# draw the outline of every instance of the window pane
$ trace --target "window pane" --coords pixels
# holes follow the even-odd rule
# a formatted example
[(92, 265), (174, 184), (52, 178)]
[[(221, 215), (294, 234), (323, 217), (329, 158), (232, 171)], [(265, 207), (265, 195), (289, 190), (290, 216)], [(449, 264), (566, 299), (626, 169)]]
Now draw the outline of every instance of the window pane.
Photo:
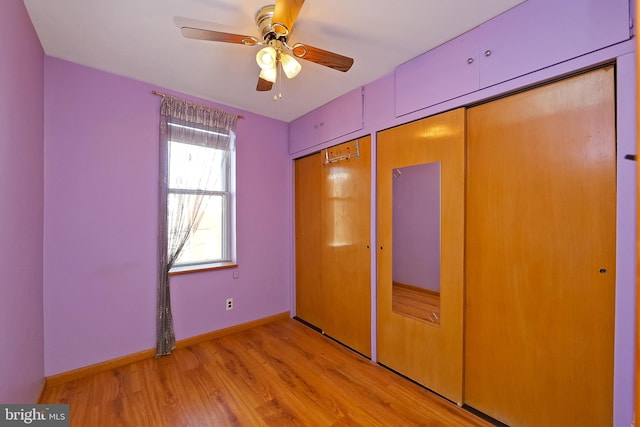
[[(228, 151), (224, 150), (170, 141), (169, 146), (169, 188), (178, 189), (205, 189), (211, 191), (227, 191)], [(205, 181), (207, 185), (200, 185), (201, 180)]]
[(180, 215), (191, 215), (199, 197), (203, 197), (203, 215), (198, 228), (187, 242), (175, 264), (188, 264), (217, 261), (227, 261), (225, 236), (226, 220), (226, 196), (217, 195), (205, 196), (178, 194), (169, 194), (168, 202), (170, 230), (172, 224), (178, 223)]

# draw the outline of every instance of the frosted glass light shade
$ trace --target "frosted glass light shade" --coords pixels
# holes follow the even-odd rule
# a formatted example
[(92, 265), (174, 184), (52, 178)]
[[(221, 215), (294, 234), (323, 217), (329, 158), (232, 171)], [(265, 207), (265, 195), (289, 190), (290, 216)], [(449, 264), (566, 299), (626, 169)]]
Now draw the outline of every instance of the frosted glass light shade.
[(262, 69), (275, 68), (276, 60), (276, 49), (270, 46), (268, 46), (258, 51), (256, 55), (256, 60), (258, 64)]
[(262, 68), (259, 77), (270, 82), (275, 83), (277, 74), (277, 69), (275, 65), (271, 68)]
[(289, 55), (285, 53), (281, 54), (280, 61), (282, 65), (283, 70), (286, 76), (290, 79), (296, 76), (301, 70), (301, 65), (296, 59)]

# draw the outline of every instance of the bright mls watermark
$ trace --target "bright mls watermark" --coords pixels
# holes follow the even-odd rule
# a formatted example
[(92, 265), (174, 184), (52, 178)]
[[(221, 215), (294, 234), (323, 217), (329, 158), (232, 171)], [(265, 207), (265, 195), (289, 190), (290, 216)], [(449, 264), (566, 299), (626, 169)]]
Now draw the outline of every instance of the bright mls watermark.
[(24, 405), (14, 404), (4, 405), (0, 404), (0, 427), (11, 426), (23, 426), (58, 427), (69, 427), (69, 404), (35, 404)]

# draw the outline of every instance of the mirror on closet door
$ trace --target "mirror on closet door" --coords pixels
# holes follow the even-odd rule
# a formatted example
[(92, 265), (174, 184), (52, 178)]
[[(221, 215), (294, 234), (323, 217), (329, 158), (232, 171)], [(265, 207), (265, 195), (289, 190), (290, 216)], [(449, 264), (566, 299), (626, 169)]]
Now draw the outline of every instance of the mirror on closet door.
[(392, 308), (393, 312), (440, 326), (440, 282), (441, 170), (440, 161), (400, 168), (392, 169)]

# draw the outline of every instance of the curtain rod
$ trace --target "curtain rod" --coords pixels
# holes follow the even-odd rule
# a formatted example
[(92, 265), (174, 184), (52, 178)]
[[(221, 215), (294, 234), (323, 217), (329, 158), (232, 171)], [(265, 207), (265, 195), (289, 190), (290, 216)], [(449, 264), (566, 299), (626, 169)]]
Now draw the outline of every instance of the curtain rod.
[[(167, 94), (154, 90), (152, 90), (151, 93), (155, 95), (160, 96), (164, 98)], [(237, 115), (237, 118), (239, 119), (243, 119), (246, 117), (242, 115)]]

